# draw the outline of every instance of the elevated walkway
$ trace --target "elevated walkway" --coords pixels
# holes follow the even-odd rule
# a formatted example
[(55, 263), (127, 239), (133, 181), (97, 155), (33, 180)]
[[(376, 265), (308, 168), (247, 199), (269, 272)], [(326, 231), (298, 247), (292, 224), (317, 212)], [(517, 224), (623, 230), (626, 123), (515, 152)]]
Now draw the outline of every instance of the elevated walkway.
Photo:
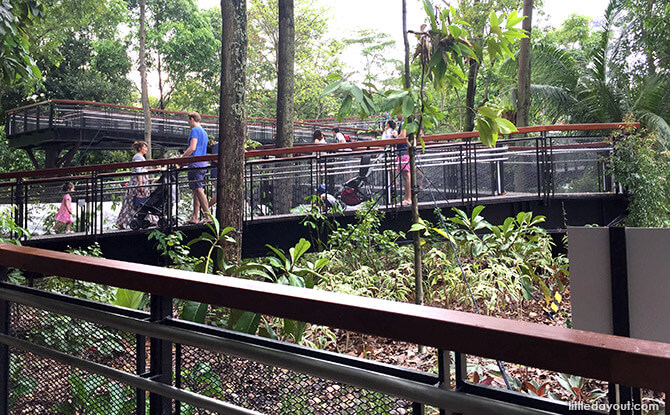
[[(448, 215), (451, 207), (467, 209), (479, 204), (486, 204), (485, 217), (496, 224), (520, 211), (529, 211), (547, 216), (546, 228), (559, 232), (569, 225), (606, 224), (625, 211), (625, 201), (613, 192), (609, 177), (605, 174), (604, 163), (611, 149), (602, 135), (619, 124), (595, 124), (597, 125), (532, 127), (521, 130), (527, 137), (501, 139), (495, 148), (488, 148), (472, 140), (476, 133), (451, 134), (426, 137), (426, 151), (417, 157), (420, 176), (419, 202), (422, 216), (434, 222), (433, 211), (438, 206)], [(136, 231), (115, 229), (119, 206), (126, 193), (131, 167), (155, 169), (154, 178), (162, 176), (164, 181), (152, 184), (150, 190), (162, 192), (161, 207), (165, 230), (180, 229), (189, 237), (199, 235), (205, 227), (183, 225), (192, 210), (185, 159), (168, 159), (151, 161), (0, 174), (0, 204), (17, 206), (14, 219), (34, 236), (27, 244), (61, 250), (68, 246), (86, 246), (94, 241), (100, 242), (107, 257), (154, 263), (158, 260), (146, 254), (155, 251), (145, 236), (152, 228), (143, 229), (143, 222)], [(315, 237), (300, 223), (311, 208), (309, 197), (317, 194), (317, 188), (323, 184), (332, 196), (341, 193), (354, 178), (356, 196), (361, 200), (369, 200), (386, 213), (384, 228), (406, 231), (410, 228), (409, 208), (400, 204), (405, 185), (399, 173), (396, 145), (404, 140), (396, 139), (341, 144), (311, 145), (296, 148), (257, 150), (246, 152), (243, 251), (247, 257), (267, 254), (266, 243), (283, 248), (291, 247), (302, 237)], [(72, 198), (76, 206), (77, 221), (74, 235), (48, 235), (49, 218), (62, 199), (61, 187), (66, 180), (76, 183)], [(344, 211), (338, 221), (343, 224), (353, 221), (356, 210), (366, 208), (342, 197)], [(213, 190), (214, 183), (207, 178), (204, 185), (208, 193)], [(190, 160), (216, 160), (215, 154)], [(290, 190), (288, 194), (279, 194), (280, 185)]]

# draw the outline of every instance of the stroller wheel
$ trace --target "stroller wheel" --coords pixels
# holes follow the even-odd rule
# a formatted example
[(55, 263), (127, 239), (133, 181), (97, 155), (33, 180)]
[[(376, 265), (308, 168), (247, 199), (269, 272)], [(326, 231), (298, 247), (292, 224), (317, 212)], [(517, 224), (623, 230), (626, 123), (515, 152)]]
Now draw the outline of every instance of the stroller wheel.
[(132, 230), (137, 230), (140, 228), (140, 224), (138, 220), (136, 219), (132, 219), (129, 225)]
[(142, 227), (143, 229), (148, 228), (151, 224), (151, 222), (145, 219), (145, 220), (142, 221)]
[(168, 222), (166, 219), (162, 218), (160, 218), (157, 222), (157, 227), (162, 231), (166, 230), (168, 227)]

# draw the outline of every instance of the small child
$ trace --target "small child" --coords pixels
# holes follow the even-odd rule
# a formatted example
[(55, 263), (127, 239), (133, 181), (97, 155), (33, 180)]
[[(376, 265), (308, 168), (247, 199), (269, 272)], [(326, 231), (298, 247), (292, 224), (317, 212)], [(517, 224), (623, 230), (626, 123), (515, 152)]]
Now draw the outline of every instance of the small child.
[(56, 234), (56, 227), (61, 223), (65, 224), (66, 229), (65, 233), (68, 234), (74, 233), (70, 229), (71, 223), (74, 222), (72, 215), (71, 198), (70, 193), (74, 191), (74, 185), (72, 182), (68, 182), (63, 185), (62, 189), (65, 193), (63, 197), (62, 202), (58, 211), (55, 216), (55, 220), (56, 222), (50, 232), (52, 235)]

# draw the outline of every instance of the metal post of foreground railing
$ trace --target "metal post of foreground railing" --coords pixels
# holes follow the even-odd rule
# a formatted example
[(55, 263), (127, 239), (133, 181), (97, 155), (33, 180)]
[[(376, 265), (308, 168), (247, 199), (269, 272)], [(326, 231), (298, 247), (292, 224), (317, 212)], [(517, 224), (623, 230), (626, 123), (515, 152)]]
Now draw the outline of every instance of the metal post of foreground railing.
[[(9, 415), (9, 399), (10, 389), (9, 391), (10, 360), (9, 347), (3, 343), (0, 346), (0, 415)], [(9, 335), (10, 323), (10, 303), (6, 300), (0, 300), (0, 334)], [(0, 282), (5, 282), (7, 280), (9, 269), (8, 267), (0, 267)]]
[[(467, 356), (464, 354), (458, 352), (454, 352), (454, 362), (455, 384), (455, 389), (458, 390), (462, 389), (464, 387), (467, 377)], [(452, 413), (452, 415), (463, 415), (458, 413)]]
[[(144, 335), (137, 334), (136, 337), (136, 373), (140, 376), (146, 376), (146, 339)], [(136, 389), (136, 415), (142, 415), (146, 414), (146, 391), (140, 389)]]
[[(451, 352), (440, 349), (437, 350), (438, 360), (438, 372), (439, 388), (449, 390), (451, 385), (450, 355)], [(439, 415), (447, 415), (446, 409), (439, 408)]]
[[(150, 372), (151, 380), (168, 385), (172, 385), (172, 343), (168, 341), (162, 340), (155, 338), (150, 338)], [(163, 324), (165, 320), (171, 318), (172, 314), (172, 298), (151, 294), (151, 314), (150, 321), (156, 324)], [(172, 413), (172, 400), (155, 393), (150, 393), (150, 415), (168, 415)]]
[[(611, 288), (612, 318), (612, 334), (625, 337), (630, 337), (629, 291), (628, 286), (627, 259), (626, 236), (626, 227), (610, 226), (609, 233)], [(610, 383), (608, 390), (609, 403), (615, 403), (623, 405), (630, 404), (631, 408), (642, 403), (640, 389), (616, 384)], [(640, 415), (642, 410), (622, 409), (616, 412), (613, 408), (609, 414), (616, 415)]]

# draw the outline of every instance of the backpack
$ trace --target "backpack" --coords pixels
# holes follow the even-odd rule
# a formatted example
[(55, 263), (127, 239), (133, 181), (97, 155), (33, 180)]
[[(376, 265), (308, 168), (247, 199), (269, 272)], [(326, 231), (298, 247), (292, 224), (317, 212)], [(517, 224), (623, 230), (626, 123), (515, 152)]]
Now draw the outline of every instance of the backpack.
[(360, 197), (355, 189), (347, 188), (340, 193), (340, 200), (345, 204), (351, 206), (356, 205), (362, 202)]
[(350, 142), (352, 141), (350, 136), (345, 134), (343, 134), (344, 137), (346, 142)]

